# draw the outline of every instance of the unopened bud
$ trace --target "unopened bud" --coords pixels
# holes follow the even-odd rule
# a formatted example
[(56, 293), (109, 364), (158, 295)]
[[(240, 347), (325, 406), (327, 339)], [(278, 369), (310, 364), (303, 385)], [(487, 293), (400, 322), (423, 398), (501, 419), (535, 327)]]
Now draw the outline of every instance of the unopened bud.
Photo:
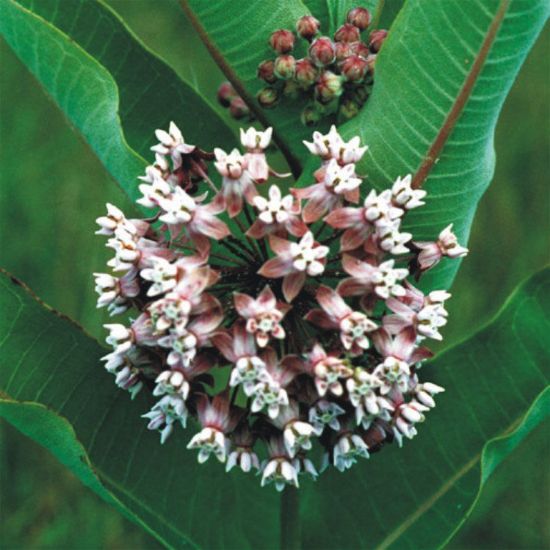
[(347, 18), (347, 22), (353, 25), (362, 31), (366, 29), (369, 25), (371, 21), (371, 15), (369, 11), (365, 8), (359, 7), (351, 9), (348, 13)]
[(302, 86), (302, 87), (307, 88), (314, 84), (318, 77), (319, 71), (317, 67), (307, 58), (303, 58), (296, 62), (295, 76), (296, 82)]
[(322, 104), (326, 104), (341, 95), (342, 91), (342, 77), (336, 74), (331, 71), (325, 70), (321, 75), (315, 88), (315, 95), (317, 100)]
[(385, 30), (375, 30), (370, 33), (369, 40), (369, 47), (372, 53), (378, 53), (380, 50), (385, 39), (386, 39), (388, 32)]
[(354, 52), (352, 51), (351, 44), (344, 42), (335, 42), (335, 53), (336, 61), (342, 61)]
[(258, 65), (257, 72), (257, 76), (261, 79), (270, 84), (276, 83), (277, 78), (274, 73), (274, 60), (265, 60)]
[(314, 17), (310, 15), (306, 15), (297, 20), (296, 26), (296, 30), (299, 35), (303, 38), (309, 41), (316, 35), (319, 30), (320, 26), (320, 22)]
[(304, 108), (301, 114), (301, 119), (302, 123), (306, 126), (313, 126), (317, 124), (321, 120), (322, 114), (315, 106), (308, 106)]
[(369, 71), (373, 73), (374, 73), (375, 64), (377, 56), (376, 54), (370, 54), (366, 59)]
[(331, 39), (327, 37), (320, 37), (313, 41), (309, 49), (309, 54), (314, 64), (320, 67), (328, 66), (335, 61), (335, 47)]
[(300, 89), (298, 84), (293, 80), (287, 80), (284, 84), (283, 91), (283, 95), (292, 99), (297, 99), (299, 96)]
[(281, 54), (285, 54), (293, 50), (294, 45), (295, 37), (291, 31), (283, 29), (274, 31), (270, 38), (270, 45), (276, 53)]
[(266, 87), (259, 91), (257, 95), (257, 99), (260, 105), (265, 108), (270, 108), (275, 106), (278, 102), (280, 98), (279, 93), (275, 88), (271, 87)]
[(286, 80), (293, 78), (295, 74), (296, 66), (296, 62), (295, 58), (291, 55), (280, 55), (275, 59), (274, 66), (274, 75), (281, 79)]
[(250, 115), (250, 111), (248, 107), (242, 98), (238, 96), (233, 99), (230, 104), (229, 108), (231, 116), (237, 120), (241, 119)]
[(218, 89), (217, 94), (217, 98), (220, 104), (225, 107), (229, 107), (232, 100), (237, 97), (237, 93), (233, 87), (230, 82), (226, 81), (221, 84)]
[(360, 40), (360, 30), (355, 26), (351, 24), (347, 23), (337, 29), (334, 35), (334, 40), (337, 42), (345, 42), (350, 43), (355, 42)]
[(367, 58), (370, 53), (371, 53), (368, 46), (363, 42), (360, 41), (350, 44), (350, 48), (353, 54), (359, 55), (365, 58)]
[(356, 55), (351, 55), (345, 59), (341, 64), (341, 73), (347, 81), (357, 83), (362, 81), (367, 73), (368, 67), (367, 60), (360, 56)]
[(341, 102), (339, 109), (340, 114), (346, 119), (350, 119), (356, 116), (359, 112), (361, 107), (356, 101), (351, 98), (347, 98)]
[(366, 102), (370, 94), (370, 89), (367, 85), (358, 86), (353, 90), (352, 95), (353, 100), (361, 106)]

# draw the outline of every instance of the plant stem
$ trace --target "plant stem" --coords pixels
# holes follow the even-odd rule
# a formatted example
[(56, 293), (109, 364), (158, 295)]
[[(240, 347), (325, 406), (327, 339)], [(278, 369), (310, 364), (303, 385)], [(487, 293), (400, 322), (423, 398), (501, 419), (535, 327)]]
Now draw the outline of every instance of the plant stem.
[(286, 486), (281, 495), (280, 524), (280, 550), (300, 550), (301, 546), (301, 529), (299, 513), (299, 495), (298, 490), (294, 487)]

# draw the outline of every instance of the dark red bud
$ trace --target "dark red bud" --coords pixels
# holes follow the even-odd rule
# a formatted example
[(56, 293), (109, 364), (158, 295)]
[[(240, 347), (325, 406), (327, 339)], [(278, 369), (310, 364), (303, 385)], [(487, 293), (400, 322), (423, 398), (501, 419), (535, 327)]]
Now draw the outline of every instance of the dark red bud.
[(369, 47), (372, 53), (378, 53), (380, 50), (385, 39), (386, 39), (388, 32), (385, 30), (375, 30), (370, 33), (369, 40)]
[(367, 73), (368, 67), (367, 60), (360, 56), (356, 55), (351, 55), (344, 60), (341, 64), (341, 73), (347, 81), (357, 83), (362, 81)]
[(316, 35), (319, 30), (320, 26), (320, 22), (314, 17), (310, 15), (306, 15), (297, 20), (296, 26), (296, 30), (299, 35), (303, 38), (309, 41)]
[(270, 44), (273, 49), (279, 54), (285, 54), (293, 50), (294, 45), (295, 37), (291, 31), (283, 29), (274, 31), (270, 38)]
[(318, 77), (319, 71), (317, 67), (307, 58), (304, 58), (297, 61), (296, 64), (295, 78), (297, 83), (306, 88), (314, 84)]
[(218, 89), (217, 94), (217, 98), (220, 104), (225, 107), (229, 107), (231, 100), (237, 97), (237, 93), (233, 87), (230, 82), (226, 81), (221, 84)]
[[(351, 44), (344, 42), (335, 42), (335, 53), (336, 61), (343, 61), (347, 57), (353, 53), (351, 46)], [(367, 50), (368, 52), (368, 47)]]
[(274, 60), (265, 60), (258, 65), (257, 72), (257, 76), (261, 79), (270, 84), (276, 82), (277, 78), (274, 73)]
[(296, 62), (295, 58), (291, 55), (281, 55), (276, 58), (274, 64), (274, 72), (275, 76), (281, 79), (286, 80), (294, 77), (296, 68)]
[(249, 116), (250, 112), (249, 108), (241, 97), (235, 97), (231, 102), (229, 107), (230, 113), (232, 117), (238, 120), (243, 118)]
[(342, 94), (342, 77), (330, 71), (324, 70), (320, 76), (315, 88), (315, 98), (322, 104), (327, 104)]
[(371, 54), (366, 59), (369, 72), (373, 73), (374, 75), (375, 65), (375, 64), (377, 56), (376, 54)]
[(334, 35), (334, 40), (338, 42), (349, 42), (347, 43), (355, 42), (360, 40), (360, 32), (358, 28), (352, 24), (346, 23), (337, 30)]
[(259, 91), (257, 95), (257, 99), (260, 105), (265, 108), (270, 108), (275, 106), (278, 102), (280, 98), (279, 93), (274, 87), (266, 87)]
[(335, 47), (331, 39), (327, 37), (320, 37), (313, 41), (309, 49), (309, 55), (314, 64), (320, 67), (327, 66), (334, 62), (335, 58)]
[(371, 19), (371, 15), (369, 11), (365, 8), (359, 7), (351, 9), (348, 13), (347, 18), (347, 22), (353, 25), (362, 31), (366, 29), (370, 25)]
[(352, 53), (359, 55), (365, 58), (371, 53), (368, 46), (363, 42), (359, 41), (351, 44), (350, 45)]

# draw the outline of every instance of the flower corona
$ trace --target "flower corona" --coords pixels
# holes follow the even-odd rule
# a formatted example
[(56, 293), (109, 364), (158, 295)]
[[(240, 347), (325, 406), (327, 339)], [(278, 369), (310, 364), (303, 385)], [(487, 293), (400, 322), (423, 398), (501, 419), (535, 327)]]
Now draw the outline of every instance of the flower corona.
[[(96, 220), (115, 256), (107, 263), (114, 273), (95, 273), (98, 306), (130, 320), (105, 325), (112, 350), (104, 359), (107, 371), (115, 376), (115, 383), (133, 396), (146, 389), (156, 401), (144, 415), (150, 430), (159, 431), (161, 444), (190, 430), (188, 449), (196, 451), (199, 463), (215, 459), (231, 469), (260, 473), (262, 486), (271, 483), (280, 491), (287, 485), (298, 486), (303, 475), (315, 478), (328, 465), (344, 471), (389, 443), (412, 438), (443, 387), (418, 380), (422, 362), (433, 355), (425, 345), (429, 339), (439, 340), (448, 316), (444, 304), (451, 294), (439, 289), (425, 294), (412, 283), (440, 262), (467, 254), (448, 225), (433, 242), (417, 241), (401, 227), (408, 211), (422, 206), (427, 192), (412, 187), (411, 176), (403, 174), (387, 190), (368, 189), (357, 166), (368, 149), (356, 136), (346, 142), (334, 126), (326, 136), (316, 132), (305, 146), (320, 164), (310, 180), (293, 187), (270, 167), (266, 155), (273, 131), (241, 130), (242, 149), (205, 151), (187, 143), (173, 122), (168, 131), (156, 130), (155, 161), (141, 178), (139, 205), (152, 213), (145, 219), (129, 219), (115, 205), (107, 204), (107, 214)], [(341, 43), (353, 43), (371, 18), (358, 8), (348, 14), (348, 22), (336, 33)], [(283, 56), (295, 46), (293, 33), (280, 31), (270, 43)], [(312, 41), (319, 27), (315, 19), (307, 16), (298, 22), (298, 34)], [(331, 56), (328, 43), (316, 53), (317, 64), (325, 66)]]

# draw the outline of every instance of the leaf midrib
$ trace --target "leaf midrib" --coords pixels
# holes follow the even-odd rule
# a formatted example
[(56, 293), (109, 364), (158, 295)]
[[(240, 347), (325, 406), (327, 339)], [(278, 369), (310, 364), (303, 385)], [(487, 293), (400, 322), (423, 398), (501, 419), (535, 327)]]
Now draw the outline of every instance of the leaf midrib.
[(505, 16), (510, 4), (510, 0), (501, 0), (498, 8), (488, 29), (483, 41), (471, 67), (457, 96), (441, 127), (432, 143), (412, 181), (412, 187), (417, 189), (421, 187), (426, 180), (429, 174), (436, 163), (442, 150), (451, 134), (471, 94)]

